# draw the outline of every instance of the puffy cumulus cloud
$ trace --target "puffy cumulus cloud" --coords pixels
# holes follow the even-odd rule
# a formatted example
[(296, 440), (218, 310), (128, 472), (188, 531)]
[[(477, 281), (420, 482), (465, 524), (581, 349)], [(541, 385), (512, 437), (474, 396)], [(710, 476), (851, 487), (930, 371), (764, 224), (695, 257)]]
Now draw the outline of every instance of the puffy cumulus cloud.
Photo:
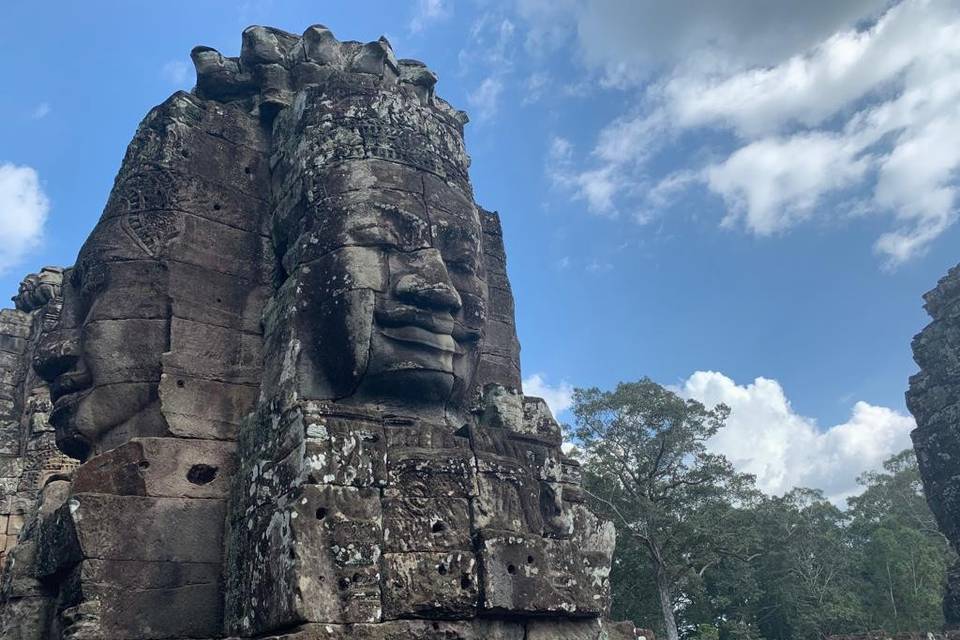
[(821, 489), (835, 503), (842, 505), (845, 498), (858, 492), (856, 478), (864, 471), (881, 469), (883, 460), (910, 446), (909, 432), (916, 426), (914, 420), (889, 408), (871, 405), (861, 401), (854, 404), (850, 418), (844, 423), (821, 429), (813, 419), (800, 415), (794, 411), (780, 384), (775, 380), (760, 377), (747, 385), (739, 385), (722, 373), (698, 370), (678, 388), (682, 396), (695, 399), (710, 407), (722, 402), (732, 410), (726, 426), (711, 442), (712, 449), (727, 456), (739, 470), (756, 475), (759, 487), (767, 493), (780, 494), (799, 486)]
[(873, 246), (887, 265), (895, 266), (920, 254), (957, 219), (957, 179), (960, 163), (960, 6), (954, 0), (924, 0), (785, 3), (732, 0), (669, 3), (635, 0), (584, 0), (573, 15), (582, 60), (601, 71), (609, 83), (636, 91), (634, 107), (599, 131), (593, 151), (567, 172), (573, 195), (585, 199), (591, 210), (603, 213), (627, 206), (644, 210), (670, 202), (647, 202), (647, 185), (662, 183), (668, 162), (649, 162), (670, 147), (669, 142), (689, 132), (697, 135), (688, 158), (705, 158), (674, 169), (684, 176), (697, 175), (686, 187), (709, 189), (727, 206), (724, 224), (762, 235), (785, 231), (807, 220), (835, 218), (848, 210), (886, 215), (894, 224)]
[(553, 53), (573, 40), (582, 62), (588, 66), (601, 68), (606, 84), (624, 86), (642, 80), (657, 69), (690, 62), (715, 67), (737, 67), (774, 64), (797, 51), (814, 45), (835, 32), (879, 11), (889, 4), (889, 0), (850, 0), (843, 2), (816, 0), (801, 3), (771, 2), (764, 0), (678, 0), (672, 3), (653, 0), (516, 0), (517, 12), (528, 25), (526, 44), (531, 53)]
[(408, 26), (410, 33), (420, 33), (433, 24), (441, 21), (452, 15), (453, 8), (451, 3), (449, 3), (445, 0), (418, 0), (416, 11)]
[(588, 64), (603, 66), (608, 84), (623, 85), (642, 78), (645, 72), (666, 65), (686, 64), (691, 60), (696, 66), (731, 67), (774, 64), (795, 51), (813, 46), (822, 39), (885, 6), (889, 0), (851, 0), (843, 2), (816, 0), (801, 3), (771, 2), (764, 0), (682, 0), (674, 2), (661, 2), (657, 0), (588, 0), (583, 5), (577, 26), (579, 45)]
[(0, 249), (0, 272), (4, 272), (21, 261), (27, 252), (39, 243), (50, 206), (49, 201), (42, 189), (37, 172), (32, 167), (1, 163), (0, 168), (0, 235), (3, 239)]
[(748, 68), (731, 74), (688, 71), (671, 77), (664, 83), (663, 92), (673, 114), (682, 125), (718, 124), (731, 127), (747, 137), (774, 132), (792, 123), (816, 126), (865, 95), (883, 88), (906, 70), (934, 63), (944, 53), (959, 47), (950, 41), (955, 38), (957, 26), (947, 17), (953, 12), (944, 4), (942, 13), (934, 0), (908, 0), (893, 7), (870, 28), (843, 30), (773, 66)]
[(555, 385), (548, 383), (545, 376), (539, 372), (523, 379), (522, 384), (525, 395), (542, 398), (550, 408), (555, 417), (558, 417), (573, 405), (573, 387), (564, 380)]
[(809, 134), (759, 140), (740, 148), (724, 161), (707, 169), (703, 176), (710, 189), (724, 198), (728, 212), (723, 221), (727, 227), (742, 222), (752, 233), (762, 236), (785, 230), (816, 213), (816, 208), (822, 197), (837, 190), (854, 185), (861, 180), (869, 165), (868, 159), (857, 154), (858, 149), (842, 137), (825, 133), (815, 132)]

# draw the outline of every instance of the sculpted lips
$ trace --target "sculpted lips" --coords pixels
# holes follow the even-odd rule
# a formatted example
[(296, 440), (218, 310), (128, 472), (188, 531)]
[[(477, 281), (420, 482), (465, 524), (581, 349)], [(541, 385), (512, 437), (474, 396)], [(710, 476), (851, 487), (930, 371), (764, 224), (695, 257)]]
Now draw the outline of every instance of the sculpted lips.
[(382, 335), (397, 341), (416, 344), (437, 350), (454, 353), (458, 352), (457, 345), (478, 340), (480, 336), (480, 330), (467, 327), (456, 321), (448, 314), (439, 314), (416, 307), (404, 305), (385, 305), (377, 308), (375, 315), (376, 322)]
[(62, 398), (87, 389), (91, 383), (90, 375), (84, 367), (78, 370), (68, 371), (58, 376), (50, 386), (51, 395), (51, 399), (55, 404)]
[(454, 353), (456, 349), (456, 344), (453, 338), (454, 322), (451, 316), (439, 315), (429, 311), (415, 307), (403, 305), (379, 307), (374, 315), (381, 333), (385, 336), (397, 341), (424, 346), (435, 350)]
[(398, 341), (417, 344), (441, 351), (452, 353), (456, 351), (456, 344), (451, 334), (440, 334), (429, 331), (417, 326), (410, 326), (401, 327), (387, 327), (381, 328), (381, 333), (387, 337)]
[(73, 362), (72, 368), (56, 376), (50, 386), (50, 392), (53, 408), (50, 419), (51, 423), (55, 425), (68, 414), (73, 407), (89, 393), (92, 381), (90, 374), (83, 362)]

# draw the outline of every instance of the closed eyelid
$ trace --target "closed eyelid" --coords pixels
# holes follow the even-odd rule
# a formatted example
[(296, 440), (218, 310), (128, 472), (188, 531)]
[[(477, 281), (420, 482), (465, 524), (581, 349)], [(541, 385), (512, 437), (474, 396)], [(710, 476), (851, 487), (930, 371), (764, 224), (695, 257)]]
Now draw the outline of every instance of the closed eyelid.
[(370, 222), (349, 227), (345, 230), (345, 234), (354, 241), (364, 243), (373, 242), (377, 244), (394, 245), (398, 244), (399, 240), (398, 234), (392, 229), (376, 222)]

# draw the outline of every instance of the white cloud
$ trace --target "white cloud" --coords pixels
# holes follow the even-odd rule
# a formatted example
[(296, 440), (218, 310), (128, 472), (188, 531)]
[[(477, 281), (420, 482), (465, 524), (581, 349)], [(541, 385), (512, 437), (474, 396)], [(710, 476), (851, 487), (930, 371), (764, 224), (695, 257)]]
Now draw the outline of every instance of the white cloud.
[(52, 109), (51, 106), (48, 102), (42, 102), (33, 109), (30, 115), (31, 119), (38, 120), (48, 116)]
[(821, 429), (814, 419), (796, 414), (778, 381), (760, 377), (746, 385), (740, 385), (719, 372), (697, 371), (683, 382), (679, 390), (682, 396), (695, 399), (709, 406), (724, 402), (731, 410), (727, 425), (711, 442), (712, 449), (727, 456), (739, 470), (755, 474), (760, 488), (765, 492), (778, 495), (798, 486), (822, 489), (827, 496), (838, 505), (859, 490), (855, 480), (862, 472), (880, 469), (884, 459), (912, 445), (908, 433), (916, 426), (913, 418), (888, 408), (857, 402), (853, 405), (850, 418), (844, 423)]
[[(890, 0), (810, 0), (806, 2), (770, 2), (766, 0), (677, 0), (670, 2), (655, 0), (581, 0), (576, 12), (568, 10), (562, 15), (574, 22), (581, 54), (588, 65), (603, 68), (607, 83), (622, 86), (642, 79), (652, 71), (667, 66), (692, 64), (697, 67), (730, 68), (774, 65), (798, 51), (811, 47), (836, 32), (884, 8)], [(551, 14), (539, 13), (532, 17), (539, 20), (533, 30), (544, 31), (543, 23)]]
[(542, 57), (553, 53), (563, 46), (574, 32), (573, 18), (580, 10), (580, 0), (517, 0), (516, 7), (519, 15), (529, 24), (524, 46), (529, 53), (536, 57)]
[(522, 104), (527, 105), (538, 102), (543, 96), (550, 83), (550, 78), (545, 72), (534, 72), (529, 76), (525, 82), (525, 94), (522, 100)]
[(476, 89), (468, 94), (467, 100), (473, 112), (480, 121), (492, 119), (496, 114), (498, 110), (500, 97), (503, 91), (504, 87), (502, 79), (496, 76), (491, 76), (484, 79)]
[(42, 190), (37, 172), (31, 167), (2, 163), (0, 167), (0, 235), (3, 239), (0, 249), (0, 274), (21, 261), (28, 251), (35, 247), (41, 239), (44, 225), (50, 207), (48, 198)]
[(742, 220), (749, 230), (757, 235), (764, 236), (785, 230), (814, 214), (822, 196), (855, 184), (862, 178), (869, 165), (867, 157), (858, 155), (859, 149), (841, 136), (816, 132), (808, 134), (758, 140), (737, 150), (724, 161), (707, 169), (704, 177), (710, 189), (722, 196), (729, 210), (723, 222), (727, 227)]
[(957, 45), (950, 42), (956, 33), (956, 27), (941, 21), (945, 17), (930, 9), (934, 3), (923, 0), (907, 0), (889, 10), (875, 25), (865, 30), (850, 29), (838, 32), (808, 50), (803, 51), (772, 67), (750, 68), (731, 75), (690, 73), (676, 75), (667, 82), (664, 89), (667, 100), (673, 104), (672, 112), (685, 127), (713, 123), (733, 127), (744, 135), (753, 136), (775, 132), (791, 122), (814, 127), (865, 95), (883, 88), (906, 69), (934, 58), (944, 51), (957, 50)]
[(522, 384), (524, 395), (542, 398), (550, 408), (554, 416), (558, 417), (573, 405), (573, 387), (564, 380), (555, 385), (549, 384), (543, 374), (536, 373), (523, 379)]
[(185, 62), (180, 60), (175, 60), (166, 62), (161, 69), (161, 75), (163, 79), (171, 85), (179, 87), (188, 87), (193, 82), (193, 67)]
[(663, 164), (650, 161), (675, 147), (669, 143), (686, 134), (695, 145), (672, 171), (700, 177), (686, 183), (691, 189), (700, 184), (719, 196), (728, 209), (722, 223), (762, 236), (783, 232), (809, 219), (833, 220), (849, 209), (888, 217), (894, 224), (873, 246), (888, 265), (895, 266), (920, 254), (957, 219), (957, 178), (960, 168), (960, 7), (954, 0), (903, 0), (888, 7), (885, 1), (782, 3), (724, 0), (659, 3), (652, 0), (583, 0), (569, 19), (575, 23), (582, 60), (603, 73), (607, 83), (636, 90), (635, 107), (600, 130), (592, 154), (578, 168), (568, 167), (565, 184), (595, 212), (606, 213), (624, 208), (647, 211), (651, 205), (669, 206), (669, 200), (651, 201), (646, 186), (663, 182)]
[(471, 109), (471, 114), (480, 122), (493, 119), (499, 109), (501, 97), (508, 81), (513, 74), (514, 62), (513, 58), (516, 27), (513, 21), (497, 12), (490, 11), (482, 14), (471, 26), (467, 46), (458, 53), (459, 75), (471, 75), (483, 78), (474, 90), (467, 94), (467, 101)]
[(574, 198), (586, 201), (589, 210), (595, 214), (614, 216), (618, 213), (613, 198), (626, 187), (622, 175), (615, 166), (606, 166), (599, 169), (579, 172), (575, 169), (573, 160), (574, 148), (570, 141), (560, 136), (551, 136), (548, 148), (546, 167), (547, 176), (558, 189), (572, 194)]
[(408, 28), (411, 33), (420, 33), (428, 27), (433, 24), (447, 18), (452, 14), (453, 6), (445, 0), (418, 0), (416, 13), (409, 23)]

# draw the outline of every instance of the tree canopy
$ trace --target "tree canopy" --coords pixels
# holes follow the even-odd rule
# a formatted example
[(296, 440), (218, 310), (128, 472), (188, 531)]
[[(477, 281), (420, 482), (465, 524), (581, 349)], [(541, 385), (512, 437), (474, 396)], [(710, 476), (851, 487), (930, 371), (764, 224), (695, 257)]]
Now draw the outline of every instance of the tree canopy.
[(737, 472), (729, 460), (711, 451), (710, 441), (724, 426), (729, 410), (722, 405), (711, 408), (680, 396), (648, 379), (618, 385), (614, 390), (578, 389), (574, 396), (574, 424), (567, 429), (584, 467), (584, 485), (593, 507), (615, 523), (619, 535), (612, 574), (614, 617), (633, 619), (638, 625), (652, 627), (669, 639), (730, 640), (737, 638), (766, 638), (780, 640), (817, 640), (829, 635), (880, 630), (888, 632), (939, 630), (943, 624), (941, 604), (945, 572), (955, 558), (926, 504), (912, 448), (887, 459), (882, 470), (865, 473), (859, 480), (862, 491), (841, 508), (815, 489), (797, 488), (780, 497), (760, 494), (751, 476)]

